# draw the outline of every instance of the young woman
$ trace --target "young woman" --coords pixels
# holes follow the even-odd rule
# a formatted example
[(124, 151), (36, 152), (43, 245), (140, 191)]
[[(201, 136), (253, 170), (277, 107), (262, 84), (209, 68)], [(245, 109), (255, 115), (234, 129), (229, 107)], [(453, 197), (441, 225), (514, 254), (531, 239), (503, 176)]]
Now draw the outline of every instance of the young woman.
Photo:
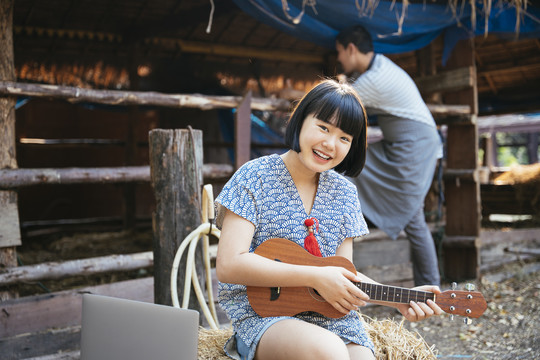
[[(285, 141), (291, 150), (281, 155), (271, 155), (250, 161), (236, 172), (216, 199), (218, 214), (217, 225), (222, 229), (217, 258), (217, 275), (219, 279), (219, 302), (232, 321), (235, 334), (224, 347), (228, 355), (238, 359), (374, 359), (372, 342), (368, 337), (355, 310), (370, 298), (350, 281), (374, 282), (360, 273), (353, 273), (341, 267), (295, 265), (271, 260), (254, 253), (255, 249), (266, 240), (273, 238), (284, 238), (303, 246), (308, 230), (305, 219), (316, 219), (318, 228), (315, 234), (322, 257), (340, 255), (352, 261), (353, 239), (368, 232), (360, 207), (356, 187), (342, 176), (355, 176), (361, 171), (365, 162), (366, 146), (366, 114), (359, 98), (350, 86), (327, 80), (314, 87), (299, 103), (292, 115), (286, 130)], [(247, 298), (246, 286), (276, 287), (303, 286), (314, 288), (326, 301), (344, 315), (334, 320), (310, 311), (292, 317), (260, 317), (254, 312)], [(402, 314), (410, 320), (418, 320), (443, 312), (436, 304), (428, 300), (428, 304), (414, 303), (397, 306)], [(424, 286), (422, 290), (438, 292), (438, 287)]]

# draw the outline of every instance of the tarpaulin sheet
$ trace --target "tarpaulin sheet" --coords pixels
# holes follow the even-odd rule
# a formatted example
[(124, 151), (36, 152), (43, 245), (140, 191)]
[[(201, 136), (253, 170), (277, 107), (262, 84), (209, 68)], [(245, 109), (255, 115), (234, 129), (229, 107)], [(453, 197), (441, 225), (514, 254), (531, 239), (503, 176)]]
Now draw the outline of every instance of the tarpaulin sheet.
[[(339, 31), (351, 25), (360, 24), (367, 28), (373, 37), (375, 52), (390, 54), (406, 52), (419, 49), (427, 45), (442, 33), (444, 37), (443, 63), (447, 59), (454, 45), (461, 39), (484, 34), (486, 30), (486, 18), (482, 2), (476, 2), (476, 15), (475, 28), (471, 22), (472, 10), (469, 1), (457, 1), (458, 8), (453, 11), (447, 1), (408, 2), (401, 26), (399, 20), (402, 16), (403, 6), (402, 2), (358, 0), (286, 0), (288, 7), (285, 12), (282, 0), (233, 0), (242, 10), (262, 22), (296, 37), (331, 49), (335, 48), (335, 38)], [(487, 32), (514, 38), (516, 34), (516, 9), (508, 2), (494, 1), (487, 22)], [(519, 38), (540, 37), (540, 7), (528, 6), (526, 14), (520, 14)], [(369, 3), (377, 3), (373, 10), (367, 7)], [(302, 15), (302, 3), (307, 4)], [(299, 20), (295, 24), (294, 17)]]

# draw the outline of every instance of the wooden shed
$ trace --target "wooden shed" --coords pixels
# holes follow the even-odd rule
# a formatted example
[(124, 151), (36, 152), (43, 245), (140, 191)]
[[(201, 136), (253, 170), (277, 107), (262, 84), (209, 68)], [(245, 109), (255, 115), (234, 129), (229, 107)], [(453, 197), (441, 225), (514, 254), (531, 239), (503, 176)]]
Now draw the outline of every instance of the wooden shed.
[[(151, 184), (149, 132), (156, 129), (195, 129), (201, 131), (204, 183), (214, 184), (216, 193), (235, 168), (256, 155), (281, 150), (281, 132), (295, 94), (305, 91), (322, 78), (336, 76), (340, 71), (333, 47), (297, 36), (293, 25), (317, 14), (317, 6), (327, 9), (323, 0), (313, 2), (305, 10), (306, 18), (298, 17), (305, 1), (285, 1), (291, 8), (282, 9), (282, 27), (256, 14), (251, 6), (265, 1), (220, 0), (202, 1), (191, 0), (117, 1), (97, 0), (0, 0), (0, 275), (12, 274), (17, 265), (17, 251), (28, 238), (38, 242), (46, 234), (90, 232), (150, 230), (157, 202)], [(459, 41), (449, 52), (444, 30), (430, 32), (432, 39), (415, 49), (387, 55), (415, 79), (445, 137), (446, 151), (440, 182), (434, 178), (434, 190), (426, 204), (428, 209), (442, 208), (441, 214), (429, 218), (438, 243), (444, 280), (472, 279), (500, 264), (530, 255), (519, 254), (519, 248), (537, 246), (540, 232), (536, 228), (502, 231), (482, 229), (482, 218), (494, 213), (516, 213), (537, 216), (538, 209), (529, 207), (512, 210), (499, 201), (502, 188), (493, 182), (494, 163), (479, 161), (480, 133), (493, 132), (483, 117), (540, 110), (540, 31), (537, 24), (524, 14), (539, 14), (538, 7), (521, 8), (521, 2), (503, 1), (499, 14), (518, 6), (513, 19), (522, 19), (521, 25), (502, 35), (481, 27), (475, 36)], [(14, 282), (1, 282), (0, 346), (10, 350), (15, 358), (29, 358), (77, 348), (80, 319), (80, 292), (87, 291), (154, 302), (152, 276), (139, 279), (17, 298)], [(413, 284), (407, 241), (402, 235), (394, 242), (375, 228), (365, 241), (356, 243), (355, 266), (380, 280), (403, 287)], [(146, 244), (145, 255), (129, 255), (130, 271), (152, 267), (152, 244)], [(400, 9), (395, 25), (396, 37), (410, 29), (406, 16), (400, 26)], [(535, 134), (537, 149), (540, 121), (532, 119), (524, 132)], [(515, 204), (515, 187), (505, 183), (506, 201)], [(434, 1), (434, 5), (452, 8), (453, 1)], [(419, 2), (397, 2), (397, 10), (404, 5), (417, 6)], [(20, 280), (38, 282), (51, 277), (43, 274), (34, 279)], [(354, 12), (356, 17), (366, 19), (368, 13)], [(388, 2), (379, 1), (379, 12)], [(94, 268), (101, 259), (91, 258)], [(484, 143), (485, 155), (491, 143)]]

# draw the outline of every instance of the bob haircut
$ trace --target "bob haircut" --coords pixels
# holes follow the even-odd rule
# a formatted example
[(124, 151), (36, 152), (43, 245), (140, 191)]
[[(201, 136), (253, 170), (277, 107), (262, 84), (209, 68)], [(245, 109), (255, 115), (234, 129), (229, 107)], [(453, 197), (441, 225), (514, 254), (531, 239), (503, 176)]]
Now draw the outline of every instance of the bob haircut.
[(339, 83), (333, 80), (325, 80), (314, 87), (302, 98), (291, 115), (285, 131), (285, 144), (295, 151), (300, 153), (299, 135), (305, 118), (312, 114), (315, 118), (338, 127), (343, 131), (353, 137), (349, 152), (344, 159), (334, 170), (347, 176), (356, 177), (362, 170), (365, 164), (367, 140), (367, 117), (365, 109), (355, 90), (349, 85)]

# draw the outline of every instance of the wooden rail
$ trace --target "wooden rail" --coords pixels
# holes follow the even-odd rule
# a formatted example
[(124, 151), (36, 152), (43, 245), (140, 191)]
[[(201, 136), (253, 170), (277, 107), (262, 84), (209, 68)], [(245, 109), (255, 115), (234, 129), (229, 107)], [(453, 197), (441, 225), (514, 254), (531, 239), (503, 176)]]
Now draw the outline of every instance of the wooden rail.
[[(150, 166), (132, 166), (130, 167), (113, 167), (91, 168), (57, 168), (23, 169), (0, 169), (0, 189), (11, 189), (46, 184), (67, 184), (90, 183), (115, 183), (138, 182), (150, 182)], [(225, 164), (204, 164), (202, 170), (204, 179), (207, 180), (219, 179), (229, 177), (233, 171), (233, 166)]]
[[(178, 108), (197, 108), (203, 110), (208, 110), (222, 108), (237, 108), (244, 98), (235, 96), (213, 96), (197, 94), (167, 94), (156, 92), (101, 90), (97, 90), (66, 86), (0, 81), (0, 94), (4, 95), (23, 96), (63, 99), (73, 103), (86, 102), (114, 105), (136, 105), (141, 106), (145, 105)], [(251, 109), (265, 111), (281, 110), (286, 111), (290, 109), (290, 102), (283, 99), (259, 98), (251, 98)]]
[(119, 255), (115, 255), (73, 260), (61, 262), (51, 262), (25, 266), (14, 267), (8, 268), (0, 272), (0, 285), (4, 286), (18, 283), (35, 281), (52, 280), (60, 279), (75, 276), (85, 276), (109, 272), (129, 271), (134, 270), (151, 267), (153, 264), (153, 255), (152, 251), (139, 253)]

